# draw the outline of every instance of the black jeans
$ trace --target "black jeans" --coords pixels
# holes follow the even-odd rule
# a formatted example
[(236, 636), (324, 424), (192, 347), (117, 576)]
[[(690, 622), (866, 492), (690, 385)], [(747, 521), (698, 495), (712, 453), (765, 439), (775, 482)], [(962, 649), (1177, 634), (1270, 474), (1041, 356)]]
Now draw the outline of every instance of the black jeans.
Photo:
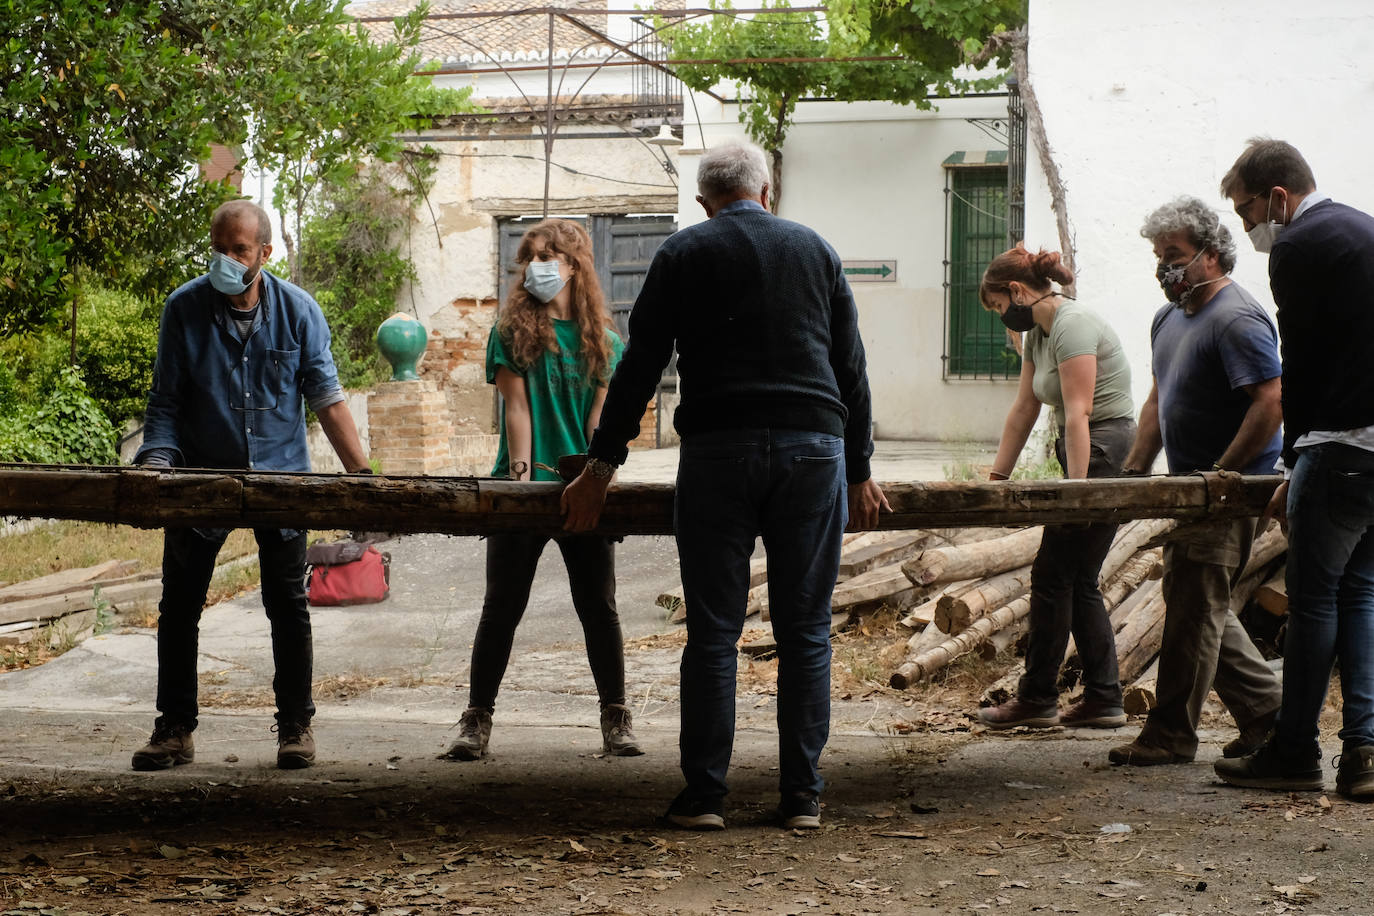
[[(1084, 699), (1120, 706), (1122, 697), (1113, 632), (1099, 587), (1100, 570), (1119, 526), (1113, 523), (1045, 525), (1039, 550), (1032, 566), (1026, 671), (1018, 685), (1018, 698), (1027, 703), (1048, 706), (1057, 704), (1057, 679), (1071, 632), (1083, 665)], [(1090, 424), (1089, 478), (1116, 476), (1134, 440), (1136, 422), (1123, 418)], [(1062, 434), (1055, 448), (1062, 466), (1067, 467)]]
[[(492, 711), (511, 654), (515, 631), (526, 609), (539, 559), (550, 535), (520, 532), (493, 534), (487, 538), (485, 598), (473, 645), (469, 705)], [(563, 556), (569, 578), (574, 608), (582, 625), (589, 663), (602, 706), (625, 703), (623, 640), (615, 599), (614, 543), (598, 535), (553, 536)]]
[[(167, 528), (164, 537), (162, 596), (159, 606), (158, 653), (157, 726), (197, 727), (197, 686), (198, 629), (217, 555), (229, 531), (204, 532), (188, 528)], [(307, 533), (268, 528), (253, 530), (259, 547), (263, 603), (270, 623), (275, 672), (273, 682), (278, 722), (308, 725), (316, 711), (311, 696), (313, 657), (310, 616), (304, 584)]]

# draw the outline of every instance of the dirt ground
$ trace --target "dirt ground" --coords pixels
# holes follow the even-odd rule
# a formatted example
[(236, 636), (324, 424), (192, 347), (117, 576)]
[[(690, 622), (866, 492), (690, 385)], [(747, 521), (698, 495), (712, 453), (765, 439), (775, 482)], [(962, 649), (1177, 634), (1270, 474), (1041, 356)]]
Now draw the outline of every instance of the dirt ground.
[[(436, 737), (426, 725), (402, 717), (341, 745), (342, 719), (317, 718), (323, 760), (312, 771), (275, 771), (261, 713), (250, 706), (213, 715), (195, 765), (159, 775), (125, 771), (126, 752), (146, 736), (146, 722), (127, 716), (41, 717), (30, 727), (111, 748), (111, 766), (80, 769), (55, 764), (0, 768), (0, 912), (7, 914), (490, 914), (939, 913), (1284, 914), (1374, 914), (1369, 887), (1374, 810), (1327, 795), (1248, 792), (1222, 786), (1210, 765), (1231, 733), (1224, 713), (1212, 711), (1196, 763), (1135, 771), (1108, 766), (1106, 749), (1134, 735), (1136, 723), (1117, 731), (986, 733), (970, 717), (978, 687), (999, 668), (956, 668), (942, 682), (908, 695), (878, 687), (856, 660), (880, 658), (891, 634), (848, 635), (837, 644), (834, 725), (824, 764), (828, 784), (821, 831), (787, 833), (774, 825), (776, 736), (771, 726), (773, 666), (756, 661), (741, 674), (740, 721), (725, 832), (681, 833), (658, 819), (677, 789), (675, 715), (643, 715), (639, 731), (649, 753), (632, 759), (603, 758), (593, 726), (498, 725), (489, 758), (469, 765), (435, 760)], [(632, 644), (630, 655), (672, 652), (671, 639), (655, 638)], [(221, 746), (207, 736), (233, 730)]]

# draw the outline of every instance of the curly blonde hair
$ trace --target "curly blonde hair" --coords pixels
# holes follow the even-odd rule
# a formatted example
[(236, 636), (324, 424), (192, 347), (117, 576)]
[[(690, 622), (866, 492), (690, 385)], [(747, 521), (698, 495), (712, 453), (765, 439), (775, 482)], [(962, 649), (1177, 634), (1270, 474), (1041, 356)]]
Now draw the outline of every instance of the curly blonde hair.
[(605, 331), (612, 327), (595, 267), (590, 237), (581, 225), (564, 219), (546, 219), (531, 227), (523, 236), (517, 251), (514, 269), (516, 276), (497, 324), (497, 330), (511, 355), (522, 368), (532, 365), (543, 352), (558, 352), (557, 339), (550, 310), (526, 291), (522, 283), (525, 269), (541, 247), (563, 255), (573, 269), (571, 277), (570, 317), (579, 327), (580, 359), (589, 381), (599, 385), (608, 383), (611, 348)]

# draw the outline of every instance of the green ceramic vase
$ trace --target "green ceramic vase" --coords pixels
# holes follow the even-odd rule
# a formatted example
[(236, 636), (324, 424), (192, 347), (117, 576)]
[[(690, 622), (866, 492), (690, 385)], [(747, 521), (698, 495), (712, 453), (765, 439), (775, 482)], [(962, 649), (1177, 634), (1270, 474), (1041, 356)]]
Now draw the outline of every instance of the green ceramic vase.
[(397, 312), (380, 324), (376, 337), (377, 345), (381, 353), (392, 366), (392, 381), (415, 380), (419, 378), (416, 366), (427, 345), (427, 331), (415, 317)]

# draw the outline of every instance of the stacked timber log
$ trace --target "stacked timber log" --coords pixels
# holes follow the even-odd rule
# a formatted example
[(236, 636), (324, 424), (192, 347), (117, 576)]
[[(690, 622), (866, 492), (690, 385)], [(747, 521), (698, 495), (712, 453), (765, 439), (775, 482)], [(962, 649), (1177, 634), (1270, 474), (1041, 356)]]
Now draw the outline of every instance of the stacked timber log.
[[(949, 529), (897, 531), (877, 531), (847, 534), (843, 542), (839, 574), (832, 596), (832, 634), (857, 617), (881, 605), (904, 612), (914, 607), (910, 617), (926, 620), (935, 612), (934, 601), (947, 590), (944, 584), (917, 585), (901, 570), (904, 563), (919, 555), (944, 548), (957, 548), (1006, 535), (1011, 528), (961, 528)], [(762, 620), (769, 619), (767, 568), (766, 557), (751, 561), (746, 616), (759, 615)], [(671, 621), (681, 623), (686, 619), (687, 605), (683, 589), (679, 586), (657, 596), (657, 604), (669, 612)], [(742, 650), (752, 654), (766, 654), (774, 649), (771, 637), (765, 637), (742, 645)], [(957, 613), (972, 614), (967, 609)]]
[[(955, 587), (942, 598), (931, 621), (909, 641), (905, 660), (891, 676), (890, 683), (902, 690), (922, 681), (961, 656), (976, 651), (985, 656), (1013, 644), (1025, 628), (1029, 608), (1030, 564), (1038, 547), (1041, 530), (1036, 527), (955, 551), (929, 551), (931, 558), (917, 557), (904, 566), (904, 573), (913, 581), (928, 581), (935, 585), (948, 576), (977, 574), (982, 577)], [(1168, 520), (1146, 519), (1122, 525), (1103, 565), (1104, 593), (1118, 602), (1138, 590), (1151, 574), (1157, 575), (1158, 552), (1146, 550), (1146, 543), (1172, 525)]]
[[(1113, 557), (1129, 542), (1123, 539), (1127, 525), (1123, 527), (1103, 569), (1103, 592), (1114, 630), (1120, 679), (1124, 686), (1125, 711), (1133, 715), (1145, 714), (1154, 704), (1158, 654), (1162, 640), (1166, 608), (1162, 592), (1162, 549), (1159, 545), (1169, 539), (1173, 531), (1157, 531), (1125, 563), (1113, 569)], [(1285, 537), (1276, 524), (1255, 541), (1248, 563), (1232, 593), (1232, 610), (1238, 615), (1261, 586), (1269, 584), (1276, 567), (1281, 567), (1287, 544)], [(984, 705), (995, 705), (1010, 699), (1025, 668), (1022, 662), (985, 690), (982, 701)], [(1059, 680), (1060, 690), (1069, 691), (1077, 685), (1083, 669), (1071, 642)]]
[(134, 572), (135, 562), (111, 560), (91, 567), (67, 570), (0, 588), (0, 645), (13, 645), (26, 642), (45, 627), (61, 621), (72, 635), (93, 625), (97, 606), (113, 608), (156, 599), (160, 593), (161, 585), (158, 571)]

